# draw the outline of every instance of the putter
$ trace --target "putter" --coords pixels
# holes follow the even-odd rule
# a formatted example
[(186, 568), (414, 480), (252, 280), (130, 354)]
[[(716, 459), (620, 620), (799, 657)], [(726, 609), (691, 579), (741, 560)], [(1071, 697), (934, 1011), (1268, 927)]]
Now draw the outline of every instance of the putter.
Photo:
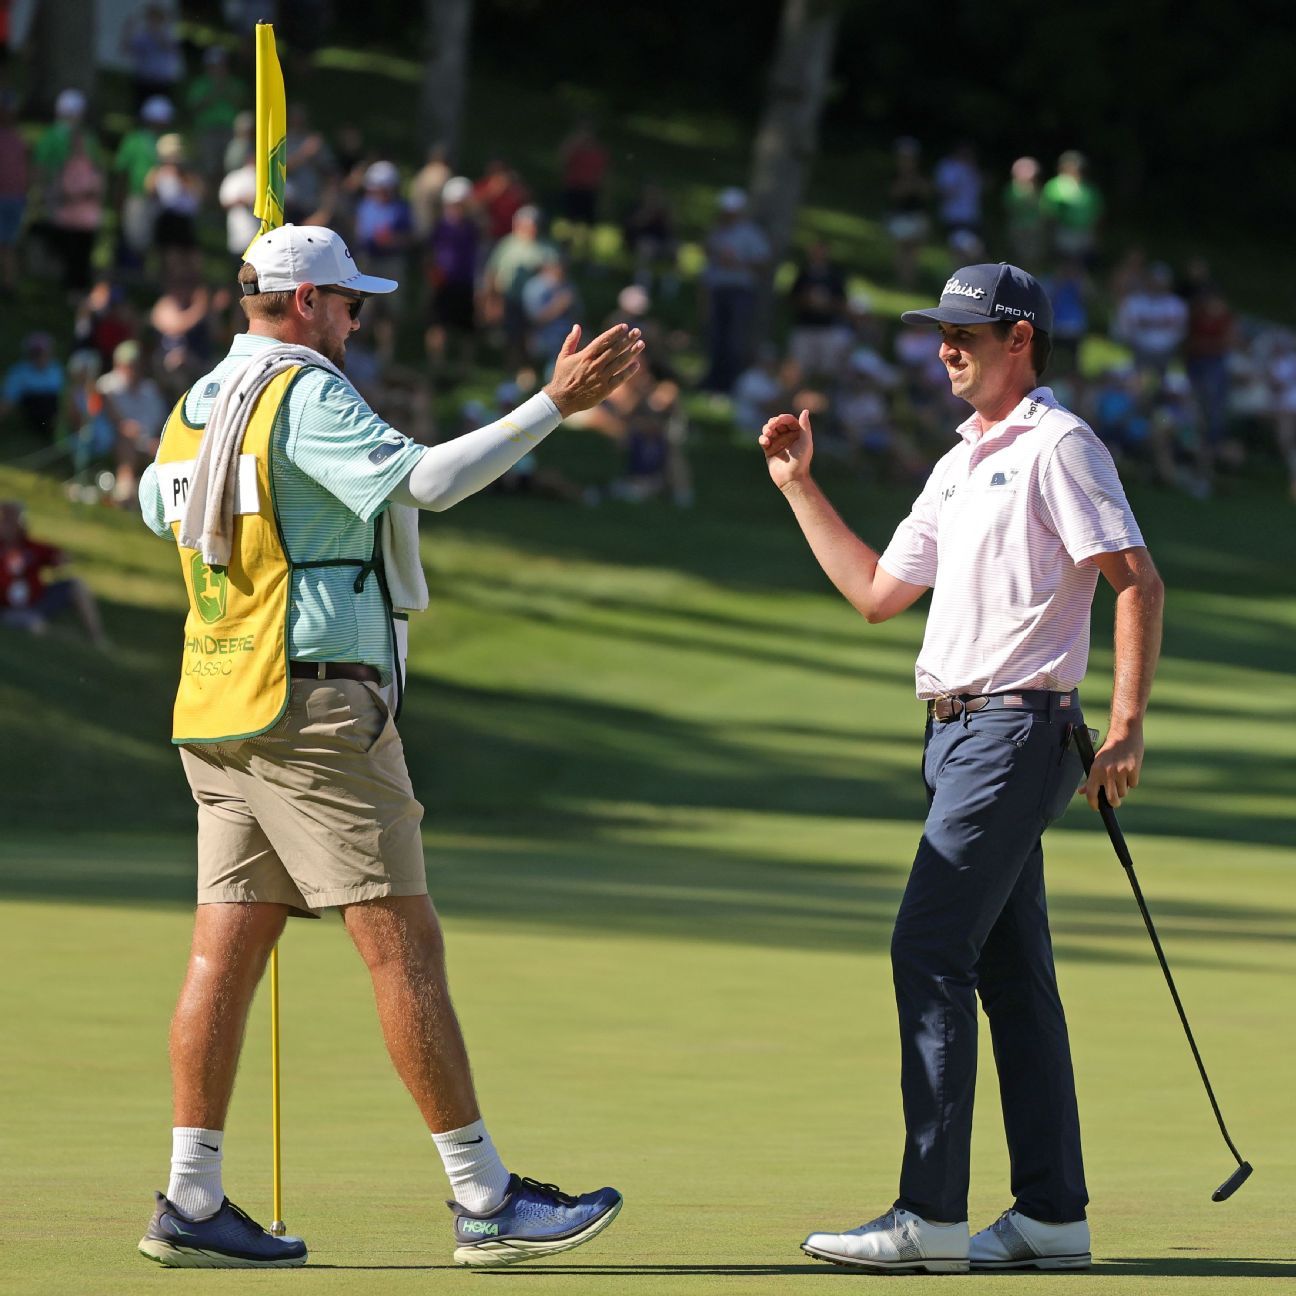
[[(1180, 1019), (1218, 1125), (1225, 1142), (1239, 1166), (1212, 1194), (1212, 1201), (1221, 1202), (1231, 1197), (1252, 1174), (1253, 1166), (1242, 1158), (1228, 1132), (1166, 959), (1134, 870), (1134, 865), (1123, 834), (1104, 789), (1100, 787), (1098, 795), (1100, 813), (1118, 858), (1127, 875)], [(1072, 735), (1087, 778), (1094, 760), (1095, 754), (1089, 730), (1083, 725), (1073, 727)]]

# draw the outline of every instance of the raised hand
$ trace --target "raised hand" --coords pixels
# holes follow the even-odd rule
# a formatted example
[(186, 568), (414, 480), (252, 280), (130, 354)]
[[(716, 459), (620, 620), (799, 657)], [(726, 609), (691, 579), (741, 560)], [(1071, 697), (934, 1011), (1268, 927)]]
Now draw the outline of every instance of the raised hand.
[(596, 406), (640, 368), (638, 356), (644, 347), (641, 331), (620, 323), (600, 335), (584, 348), (580, 350), (581, 329), (577, 323), (566, 337), (556, 358), (552, 377), (544, 389), (563, 417)]
[(782, 490), (794, 481), (807, 479), (813, 452), (813, 441), (809, 410), (803, 410), (799, 418), (791, 414), (780, 414), (767, 421), (759, 435), (758, 442), (765, 454), (769, 473), (775, 484)]

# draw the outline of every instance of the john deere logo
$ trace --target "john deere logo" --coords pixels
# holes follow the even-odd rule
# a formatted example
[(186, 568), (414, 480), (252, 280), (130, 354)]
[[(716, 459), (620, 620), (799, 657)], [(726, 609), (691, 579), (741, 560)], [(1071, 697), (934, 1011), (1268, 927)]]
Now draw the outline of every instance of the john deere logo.
[(196, 610), (205, 622), (209, 624), (217, 622), (225, 615), (227, 602), (228, 580), (225, 571), (208, 567), (200, 553), (195, 553), (191, 560), (191, 574)]

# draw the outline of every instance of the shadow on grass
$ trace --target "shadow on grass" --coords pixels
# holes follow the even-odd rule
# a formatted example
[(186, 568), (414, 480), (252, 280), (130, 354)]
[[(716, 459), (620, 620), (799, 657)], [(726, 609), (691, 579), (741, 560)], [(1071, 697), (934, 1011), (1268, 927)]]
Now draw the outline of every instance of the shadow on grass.
[[(859, 1279), (861, 1272), (848, 1266), (825, 1264), (749, 1264), (735, 1263), (623, 1264), (593, 1263), (588, 1265), (547, 1264), (542, 1267), (474, 1271), (478, 1276), (509, 1279), (558, 1277), (699, 1276), (773, 1277), (787, 1278), (839, 1276)], [(1070, 1271), (1073, 1277), (1103, 1277), (1296, 1278), (1296, 1262), (1278, 1260), (1179, 1258), (1122, 1258), (1096, 1262), (1089, 1270)], [(334, 1269), (364, 1271), (449, 1269), (458, 1266), (386, 1265), (308, 1265), (307, 1269)], [(1068, 1271), (1060, 1271), (1048, 1277), (1066, 1278)], [(1016, 1275), (998, 1275), (1012, 1280)]]
[(1103, 1276), (1200, 1277), (1296, 1278), (1296, 1261), (1240, 1258), (1117, 1257), (1096, 1262), (1089, 1274)]
[(585, 1275), (591, 1278), (813, 1278), (852, 1277), (858, 1280), (859, 1275), (842, 1266), (806, 1264), (802, 1265), (634, 1265), (547, 1265), (540, 1269), (491, 1270), (482, 1276), (489, 1278), (543, 1278), (547, 1273), (576, 1279)]
[[(633, 1264), (615, 1265), (594, 1263), (585, 1265), (547, 1263), (533, 1268), (475, 1269), (470, 1270), (476, 1277), (512, 1278), (527, 1277), (541, 1279), (549, 1277), (699, 1276), (789, 1277), (838, 1274), (849, 1272), (820, 1265), (732, 1264)], [(371, 1272), (399, 1270), (424, 1271), (447, 1270), (465, 1271), (465, 1267), (453, 1265), (382, 1265), (308, 1264), (301, 1272), (319, 1269)]]
[[(886, 950), (903, 887), (903, 870), (877, 856), (839, 865), (795, 858), (773, 845), (762, 856), (696, 845), (674, 851), (668, 843), (596, 836), (503, 839), (470, 835), (430, 844), (427, 854), (429, 890), (447, 919), (477, 921), (524, 930), (612, 933), (749, 946), (853, 953)], [(184, 836), (32, 835), (0, 842), (0, 896), (8, 900), (66, 899), (80, 903), (192, 905), (194, 892), (193, 844)], [(1254, 966), (1215, 952), (1227, 944), (1256, 956), (1286, 943), (1296, 919), (1293, 909), (1181, 900), (1153, 901), (1151, 906), (1173, 967), (1221, 970)], [(1054, 944), (1061, 962), (1153, 968), (1138, 911), (1122, 896), (1066, 893), (1053, 902)]]

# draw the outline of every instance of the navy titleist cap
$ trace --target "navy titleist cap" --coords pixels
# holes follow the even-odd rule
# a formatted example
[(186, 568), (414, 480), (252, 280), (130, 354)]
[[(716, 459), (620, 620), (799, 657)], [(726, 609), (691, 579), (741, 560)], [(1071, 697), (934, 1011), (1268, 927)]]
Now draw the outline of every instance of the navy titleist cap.
[(951, 324), (976, 325), (1001, 320), (1012, 322), (1027, 320), (1039, 331), (1052, 333), (1053, 310), (1045, 290), (1033, 276), (1018, 267), (1005, 263), (985, 263), (960, 268), (945, 284), (938, 307), (906, 312), (900, 317), (905, 324), (927, 320)]

